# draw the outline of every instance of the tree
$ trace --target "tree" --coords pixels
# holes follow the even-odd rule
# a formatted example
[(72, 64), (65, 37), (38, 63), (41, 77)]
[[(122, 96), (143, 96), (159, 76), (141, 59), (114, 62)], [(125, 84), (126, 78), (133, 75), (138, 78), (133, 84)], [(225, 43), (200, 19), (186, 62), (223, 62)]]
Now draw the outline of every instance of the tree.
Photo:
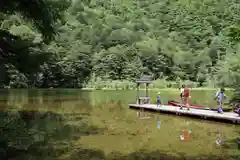
[[(37, 73), (39, 69), (41, 64), (47, 60), (47, 55), (46, 46), (36, 32), (33, 31), (35, 27), (42, 35), (44, 42), (48, 42), (53, 39), (57, 32), (56, 25), (61, 17), (62, 13), (65, 9), (69, 7), (70, 1), (64, 1), (38, 0), (19, 0), (21, 1), (13, 0), (11, 1), (3, 0), (0, 3), (0, 14), (5, 18), (1, 21), (0, 36), (0, 61), (1, 65), (0, 68), (2, 72), (2, 76), (0, 84), (1, 87), (7, 86), (16, 87), (27, 87), (30, 85), (27, 83), (36, 83), (28, 80), (30, 78), (36, 77), (35, 73)], [(28, 20), (24, 23), (28, 25), (23, 25), (24, 21), (22, 20)], [(18, 15), (17, 17), (13, 17), (12, 15)]]
[(47, 0), (10, 0), (12, 1), (6, 0), (1, 0), (0, 3), (0, 12), (10, 15), (11, 14), (20, 13), (23, 18), (29, 20), (42, 34), (47, 40), (52, 40), (54, 36), (57, 32), (56, 31), (55, 25), (58, 19), (61, 18), (61, 11), (62, 11), (69, 7), (70, 3), (70, 1), (64, 0), (57, 1)]

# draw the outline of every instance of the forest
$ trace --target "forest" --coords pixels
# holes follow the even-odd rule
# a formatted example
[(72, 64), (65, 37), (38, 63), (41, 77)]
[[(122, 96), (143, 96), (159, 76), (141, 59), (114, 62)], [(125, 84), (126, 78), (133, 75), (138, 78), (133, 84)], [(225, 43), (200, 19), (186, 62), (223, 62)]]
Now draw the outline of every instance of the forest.
[(239, 12), (240, 6), (240, 1), (233, 0), (138, 0), (34, 0), (25, 2), (24, 0), (1, 0), (0, 5), (0, 88), (81, 88), (85, 87), (94, 88), (94, 84), (113, 82), (133, 83), (138, 76), (149, 75), (155, 80), (161, 80), (175, 82), (186, 81), (194, 83), (198, 87), (219, 86), (233, 88), (237, 86), (240, 78), (240, 16)]

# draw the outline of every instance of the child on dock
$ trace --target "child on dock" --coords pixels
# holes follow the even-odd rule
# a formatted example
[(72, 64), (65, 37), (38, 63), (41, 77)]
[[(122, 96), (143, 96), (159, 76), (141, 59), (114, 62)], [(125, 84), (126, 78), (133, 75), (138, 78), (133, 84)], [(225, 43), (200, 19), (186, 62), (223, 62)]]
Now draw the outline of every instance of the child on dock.
[(158, 94), (157, 99), (157, 107), (161, 106), (161, 98), (159, 94), (160, 94), (160, 92), (156, 93)]

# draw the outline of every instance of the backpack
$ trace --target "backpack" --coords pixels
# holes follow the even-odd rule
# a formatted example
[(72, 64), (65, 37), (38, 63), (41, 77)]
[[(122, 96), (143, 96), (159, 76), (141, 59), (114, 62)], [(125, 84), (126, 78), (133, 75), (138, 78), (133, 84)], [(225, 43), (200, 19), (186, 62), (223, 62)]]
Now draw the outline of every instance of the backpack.
[(190, 92), (189, 88), (184, 88), (184, 97), (189, 97), (190, 96)]

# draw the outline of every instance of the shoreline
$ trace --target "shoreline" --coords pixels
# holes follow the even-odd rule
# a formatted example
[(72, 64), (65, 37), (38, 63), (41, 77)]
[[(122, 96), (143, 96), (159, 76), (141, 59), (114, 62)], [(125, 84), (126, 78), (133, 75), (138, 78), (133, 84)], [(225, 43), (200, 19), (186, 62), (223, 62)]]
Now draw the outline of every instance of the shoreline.
[[(76, 90), (93, 91), (135, 91), (138, 89), (136, 88), (127, 88), (129, 89), (121, 88), (117, 88), (119, 89), (113, 88), (89, 88), (83, 87), (85, 88), (1, 88), (0, 90)], [(149, 91), (179, 91), (179, 88), (148, 88)], [(197, 91), (215, 91), (219, 89), (220, 88), (213, 88), (203, 87), (199, 87), (197, 88), (190, 88), (190, 90)], [(232, 91), (235, 89), (231, 88), (225, 88), (226, 91)], [(139, 88), (139, 90), (147, 90), (144, 88)]]
[[(95, 88), (83, 88), (80, 90), (93, 91), (97, 90), (102, 91), (100, 90), (107, 91), (128, 91), (137, 90), (136, 88), (132, 89), (124, 89), (118, 88), (120, 89), (110, 88), (103, 88), (99, 89)], [(176, 88), (150, 88), (147, 90), (152, 91), (160, 91), (158, 90), (165, 91), (177, 91), (180, 89)], [(205, 91), (214, 91), (219, 89), (217, 88), (208, 88), (201, 87), (197, 88), (190, 88), (190, 90), (197, 91), (199, 90), (202, 91), (200, 90)], [(225, 88), (226, 91), (231, 91), (234, 89), (230, 88)], [(138, 90), (146, 90), (145, 88), (141, 88)]]

